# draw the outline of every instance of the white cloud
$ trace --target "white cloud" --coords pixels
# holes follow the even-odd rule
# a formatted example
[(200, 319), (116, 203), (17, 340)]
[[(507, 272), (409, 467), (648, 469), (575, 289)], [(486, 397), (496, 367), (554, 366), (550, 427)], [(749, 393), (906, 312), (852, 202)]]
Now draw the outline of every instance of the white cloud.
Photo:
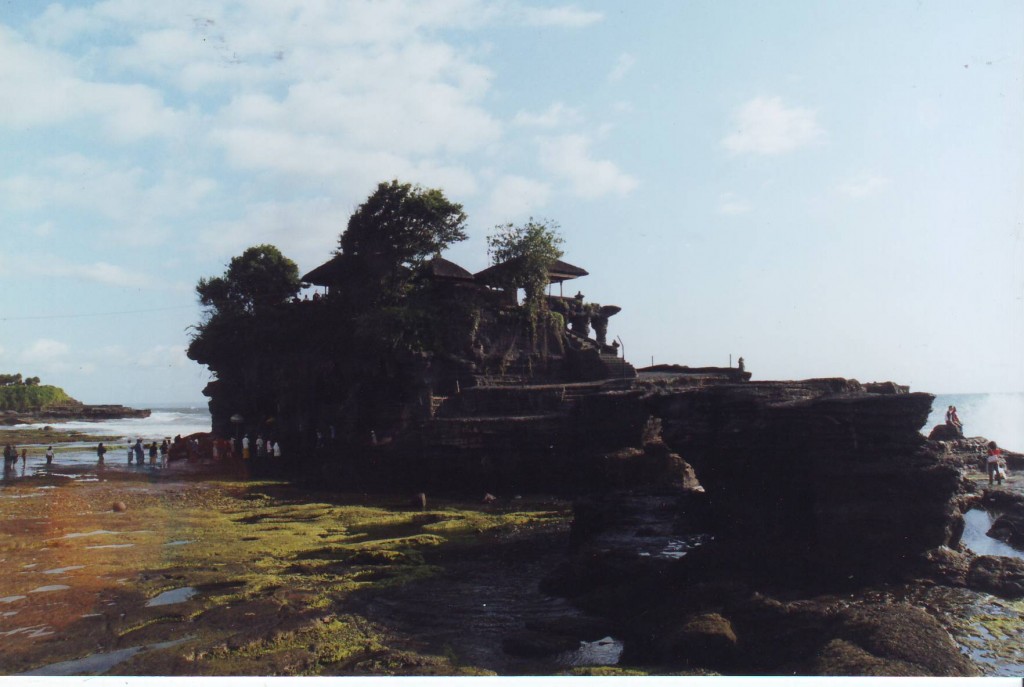
[(88, 80), (77, 74), (80, 67), (63, 55), (27, 44), (13, 31), (0, 26), (0, 63), (5, 67), (0, 72), (0, 92), (5, 94), (4, 108), (0, 108), (0, 126), (19, 130), (58, 125), (73, 121), (94, 118), (100, 122), (100, 129), (114, 142), (131, 142), (154, 136), (175, 134), (185, 130), (186, 116), (165, 105), (159, 91), (141, 84), (126, 84)]
[(723, 215), (732, 216), (742, 215), (749, 213), (751, 209), (748, 203), (743, 199), (731, 192), (720, 194), (718, 201), (718, 213)]
[(355, 204), (322, 197), (289, 201), (267, 201), (248, 205), (245, 216), (214, 223), (199, 232), (197, 249), (204, 253), (236, 255), (249, 246), (264, 243), (275, 244), (286, 256), (298, 262), (300, 271), (304, 273), (324, 261), (337, 246), (338, 239)]
[(546, 205), (551, 195), (550, 184), (520, 176), (510, 175), (499, 178), (493, 187), (484, 212), (484, 224), (495, 224), (512, 221), (525, 217)]
[(556, 102), (542, 112), (533, 113), (523, 110), (518, 111), (513, 119), (513, 123), (520, 126), (542, 128), (553, 128), (563, 125), (574, 123), (580, 120), (579, 111), (575, 108), (569, 107), (561, 102)]
[(167, 288), (168, 284), (149, 278), (143, 270), (135, 271), (102, 261), (92, 262), (74, 262), (55, 255), (4, 254), (2, 258), (5, 264), (18, 264), (17, 273), (0, 272), (0, 278), (10, 278), (16, 275), (47, 279), (52, 278), (69, 278), (111, 286), (124, 288), (149, 289)]
[(599, 12), (584, 10), (572, 5), (546, 8), (523, 6), (511, 6), (510, 13), (514, 16), (520, 18), (526, 25), (544, 27), (581, 28), (598, 22), (603, 19), (603, 15)]
[(857, 199), (866, 197), (874, 194), (880, 191), (889, 185), (890, 181), (888, 178), (870, 174), (860, 176), (849, 180), (837, 186), (837, 191), (841, 194), (851, 198)]
[(636, 62), (636, 58), (627, 53), (621, 53), (612, 69), (607, 76), (608, 80), (613, 82), (618, 81), (625, 77), (628, 72), (632, 69)]
[(70, 351), (70, 347), (65, 343), (50, 339), (38, 339), (22, 352), (21, 359), (26, 362), (37, 363), (50, 363), (59, 361), (65, 357)]
[(816, 112), (808, 109), (786, 106), (779, 97), (766, 98), (758, 97), (749, 101), (738, 109), (733, 118), (734, 132), (722, 139), (722, 145), (732, 153), (747, 153), (769, 155), (785, 153), (820, 142), (826, 138), (825, 130), (818, 124)]
[(567, 135), (556, 137), (547, 137), (539, 139), (540, 151), (540, 163), (542, 168), (568, 184), (571, 192), (580, 198), (593, 199), (608, 195), (626, 196), (637, 187), (638, 181), (633, 177), (623, 172), (611, 161), (595, 159), (590, 150), (591, 141), (588, 137), (581, 135)]
[[(100, 218), (108, 234), (119, 241), (133, 245), (159, 244), (168, 234), (166, 223), (199, 210), (204, 202), (217, 187), (217, 183), (208, 177), (183, 175), (179, 172), (166, 172), (153, 180), (149, 171), (140, 166), (119, 166), (77, 154), (71, 154), (40, 161), (35, 171), (0, 179), (0, 195), (9, 207), (32, 210), (66, 208), (78, 213), (91, 212)], [(39, 225), (35, 233), (45, 236), (54, 229), (52, 220)]]

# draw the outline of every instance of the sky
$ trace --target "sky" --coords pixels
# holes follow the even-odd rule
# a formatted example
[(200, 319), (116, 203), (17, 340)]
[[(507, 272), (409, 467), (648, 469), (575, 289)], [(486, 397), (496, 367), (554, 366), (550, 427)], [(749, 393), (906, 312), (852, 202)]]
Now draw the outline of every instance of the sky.
[(1013, 1), (866, 0), (761, 2), (667, 0), (646, 2), (503, 0), (220, 0), (44, 2), (0, 0), (0, 371), (40, 377), (87, 403), (200, 402), (210, 373), (184, 356), (193, 327), (203, 317), (193, 289), (200, 278), (222, 275), (230, 259), (252, 245), (272, 243), (306, 272), (330, 258), (351, 213), (381, 181), (395, 179), (441, 189), (468, 212), (468, 238), (445, 255), (473, 272), (487, 267), (486, 238), (498, 224), (544, 218), (559, 223), (567, 260), (591, 274), (564, 286), (591, 301), (623, 308), (608, 326), (633, 364), (727, 365), (742, 356), (755, 380), (838, 377), (899, 383), (934, 393), (1024, 391), (1024, 3)]

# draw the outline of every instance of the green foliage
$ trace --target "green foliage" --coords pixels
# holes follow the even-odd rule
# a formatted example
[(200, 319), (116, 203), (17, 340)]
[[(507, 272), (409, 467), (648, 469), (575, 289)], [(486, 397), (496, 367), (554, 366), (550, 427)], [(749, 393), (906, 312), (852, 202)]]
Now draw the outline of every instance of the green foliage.
[(564, 254), (560, 248), (563, 242), (558, 233), (559, 224), (549, 220), (535, 220), (531, 218), (526, 224), (517, 227), (511, 223), (495, 227), (495, 233), (487, 237), (488, 252), (493, 264), (514, 261), (514, 265), (503, 273), (506, 287), (525, 289), (527, 303), (543, 303), (544, 290), (548, 283), (548, 272), (552, 264)]
[(377, 188), (350, 218), (346, 231), (340, 236), (339, 245), (344, 254), (382, 257), (389, 266), (414, 265), (467, 237), (464, 231), (466, 216), (460, 204), (450, 202), (439, 189), (427, 189), (393, 180), (389, 183), (380, 183)]
[(488, 252), (493, 264), (509, 263), (509, 268), (502, 273), (501, 278), (506, 288), (522, 288), (525, 293), (524, 307), (528, 317), (531, 333), (536, 341), (537, 324), (542, 314), (547, 311), (544, 291), (549, 281), (549, 270), (552, 264), (564, 254), (560, 248), (563, 242), (558, 233), (559, 225), (551, 220), (535, 220), (531, 217), (526, 224), (516, 226), (511, 223), (497, 226), (495, 233), (487, 237)]
[(19, 372), (18, 374), (0, 374), (0, 386), (18, 385), (22, 384), (22, 376)]
[(233, 257), (224, 275), (208, 279), (201, 278), (196, 288), (201, 304), (212, 308), (218, 313), (253, 313), (282, 303), (295, 295), (300, 287), (298, 268), (294, 262), (286, 257), (275, 246), (264, 244), (248, 248), (241, 256)]
[(76, 402), (63, 389), (49, 385), (25, 384), (9, 385), (0, 386), (0, 410), (31, 411), (44, 409), (56, 405)]

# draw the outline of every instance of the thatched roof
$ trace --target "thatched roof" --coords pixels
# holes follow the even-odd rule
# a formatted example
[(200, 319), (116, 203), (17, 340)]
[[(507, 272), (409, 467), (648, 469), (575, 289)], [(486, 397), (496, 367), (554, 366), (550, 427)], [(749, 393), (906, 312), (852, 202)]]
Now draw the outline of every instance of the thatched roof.
[(424, 272), (425, 276), (438, 280), (451, 281), (475, 281), (474, 275), (467, 270), (456, 264), (439, 256), (437, 256), (424, 264)]
[(353, 255), (339, 254), (301, 277), (302, 282), (323, 286), (329, 286), (341, 283), (344, 279), (344, 275), (351, 272), (353, 268)]
[[(548, 270), (549, 283), (559, 283), (589, 274), (586, 270), (557, 259)], [(500, 275), (507, 271), (515, 268), (523, 258), (513, 258), (513, 259), (490, 267), (476, 274), (474, 278), (485, 283), (492, 283), (500, 280)]]

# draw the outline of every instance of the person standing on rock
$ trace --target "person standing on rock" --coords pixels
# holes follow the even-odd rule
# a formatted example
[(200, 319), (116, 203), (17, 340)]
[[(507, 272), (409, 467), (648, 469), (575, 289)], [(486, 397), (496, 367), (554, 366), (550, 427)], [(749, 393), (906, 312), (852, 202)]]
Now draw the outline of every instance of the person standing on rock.
[(249, 442), (249, 438), (247, 434), (242, 437), (242, 456), (243, 460), (250, 460)]
[(133, 461), (133, 454), (134, 456), (133, 446), (130, 440), (127, 436), (125, 440), (127, 447), (127, 461), (130, 465)]
[(170, 446), (169, 441), (166, 437), (160, 446), (160, 453), (161, 467), (166, 467), (167, 465), (168, 455)]
[(138, 465), (143, 465), (144, 461), (144, 449), (141, 438), (137, 438), (134, 448), (135, 460)]
[(995, 441), (990, 441), (987, 446), (988, 450), (986, 461), (987, 472), (990, 486), (997, 479), (999, 467), (1001, 459), (1001, 451), (998, 447)]
[(946, 415), (946, 424), (952, 427), (962, 436), (963, 430), (963, 425), (958, 416), (956, 406), (950, 405), (947, 410)]
[(156, 465), (158, 450), (157, 444), (154, 439), (149, 448), (149, 462), (152, 467)]
[(47, 465), (51, 465), (53, 461), (54, 453), (52, 446), (48, 446), (45, 456)]
[(27, 449), (23, 448), (21, 452), (21, 457), (23, 469), (24, 469), (27, 463)]
[(98, 459), (98, 464), (104, 464), (104, 456), (107, 451), (106, 447), (104, 445), (102, 441), (98, 445), (96, 450)]

